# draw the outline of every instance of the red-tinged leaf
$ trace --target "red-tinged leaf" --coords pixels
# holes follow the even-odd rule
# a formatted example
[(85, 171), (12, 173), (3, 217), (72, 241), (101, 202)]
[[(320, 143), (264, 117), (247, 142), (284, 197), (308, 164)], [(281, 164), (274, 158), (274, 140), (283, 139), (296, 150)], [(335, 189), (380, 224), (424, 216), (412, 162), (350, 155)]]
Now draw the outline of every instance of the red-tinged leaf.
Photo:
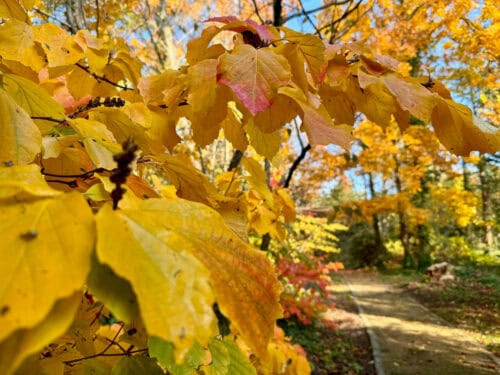
[(312, 145), (321, 145), (336, 144), (347, 150), (350, 148), (350, 144), (353, 139), (351, 132), (351, 127), (346, 125), (341, 125), (335, 126), (327, 111), (322, 105), (315, 107), (302, 93), (299, 88), (283, 87), (279, 92), (290, 97), (299, 105), (303, 113), (303, 126), (308, 136), (309, 140)]
[(284, 57), (278, 55), (271, 50), (263, 49), (257, 49), (249, 45), (238, 45), (230, 54), (226, 53), (220, 57), (218, 69), (218, 82), (225, 85), (229, 86), (253, 115), (270, 107), (277, 94), (278, 88), (287, 85), (291, 80), (290, 66)]
[(254, 21), (250, 19), (243, 21), (239, 20), (237, 17), (231, 16), (224, 17), (217, 17), (211, 18), (206, 22), (218, 22), (227, 24), (221, 30), (228, 30), (237, 32), (242, 33), (247, 30), (251, 32), (259, 37), (261, 41), (268, 41), (273, 40), (275, 36), (269, 28), (265, 25), (259, 25)]
[(464, 105), (445, 99), (438, 97), (436, 106), (432, 114), (432, 124), (441, 143), (453, 153), (461, 155), (467, 155), (472, 151), (479, 151), (483, 153), (494, 153), (500, 151), (500, 133), (499, 128), (494, 126), (474, 117), (470, 109)]

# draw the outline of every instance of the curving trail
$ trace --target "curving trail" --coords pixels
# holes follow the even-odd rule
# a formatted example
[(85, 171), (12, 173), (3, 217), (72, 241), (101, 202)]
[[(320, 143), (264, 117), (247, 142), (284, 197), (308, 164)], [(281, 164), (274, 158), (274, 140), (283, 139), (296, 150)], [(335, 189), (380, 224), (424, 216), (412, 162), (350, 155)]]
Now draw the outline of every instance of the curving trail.
[(497, 358), (483, 348), (463, 330), (452, 327), (414, 300), (382, 281), (375, 272), (346, 271), (342, 273), (352, 292), (372, 342), (374, 357), (378, 375), (426, 375), (430, 374), (443, 375), (473, 375), (500, 374), (500, 364)]

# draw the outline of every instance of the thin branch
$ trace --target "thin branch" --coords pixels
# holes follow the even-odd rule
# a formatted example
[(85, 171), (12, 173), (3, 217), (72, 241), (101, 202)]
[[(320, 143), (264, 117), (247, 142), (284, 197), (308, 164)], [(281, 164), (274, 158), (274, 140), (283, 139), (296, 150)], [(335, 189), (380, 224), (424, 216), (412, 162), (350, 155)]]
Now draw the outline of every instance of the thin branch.
[[(319, 30), (321, 31), (325, 29), (326, 28), (333, 27), (331, 26), (339, 23), (345, 19), (352, 13), (357, 9), (358, 9), (362, 2), (362, 0), (359, 0), (351, 9), (347, 8), (343, 15), (335, 20), (326, 25), (321, 27)], [(361, 17), (367, 12), (365, 12), (359, 17)], [(372, 7), (368, 8), (371, 9), (371, 8)]]
[(261, 16), (257, 5), (256, 0), (252, 0), (254, 6), (255, 12), (257, 16), (263, 25), (264, 23), (265, 25), (265, 22)]
[(293, 120), (293, 121), (297, 135), (298, 140), (302, 150), (304, 148), (304, 144), (301, 137), (300, 136), (300, 132), (298, 124), (296, 119)]
[(308, 12), (305, 9), (303, 5), (302, 0), (298, 0), (299, 3), (303, 14), (315, 30), (316, 35), (321, 39), (322, 39), (321, 32), (317, 27), (310, 17)]
[[(101, 356), (111, 356), (111, 354), (110, 354), (105, 353), (113, 346), (116, 340), (123, 329), (124, 327), (124, 323), (121, 323), (120, 327), (110, 343), (100, 352), (95, 354), (67, 361), (64, 361), (65, 364), (70, 366), (80, 361), (95, 358)], [(114, 356), (119, 355), (124, 355), (124, 353), (116, 353), (118, 354), (114, 354)], [(132, 353), (127, 353), (130, 354)]]
[(204, 174), (206, 174), (206, 167), (204, 161), (203, 152), (202, 154), (202, 149), (198, 144), (197, 148), (200, 159), (201, 169)]
[[(314, 13), (315, 13), (328, 8), (332, 6), (337, 6), (344, 5), (348, 3), (353, 0), (343, 0), (341, 1), (334, 1), (324, 4), (323, 5), (313, 9), (306, 11), (307, 15)], [(284, 18), (283, 19), (282, 23), (284, 24), (289, 21), (293, 19), (304, 15), (304, 14), (303, 10), (302, 12), (298, 12)]]
[(67, 181), (59, 180), (46, 180), (47, 183), (51, 182), (54, 183), (58, 183), (66, 185), (70, 187), (70, 188), (74, 188), (78, 187), (78, 184), (76, 180)]
[(31, 116), (31, 119), (36, 120), (43, 120), (57, 123), (61, 124), (65, 123), (66, 120), (64, 119), (56, 119), (51, 117), (45, 116)]
[(102, 81), (107, 83), (118, 88), (120, 88), (124, 90), (134, 90), (134, 89), (127, 86), (121, 85), (114, 82), (110, 80), (103, 76), (99, 76), (98, 74), (91, 72), (89, 68), (84, 66), (79, 63), (74, 64), (86, 72), (98, 81)]
[(97, 173), (109, 172), (113, 172), (113, 170), (109, 170), (101, 167), (81, 174), (67, 175), (54, 174), (46, 172), (44, 167), (42, 167), (41, 170), (41, 174), (45, 176), (51, 177), (68, 178), (78, 178), (87, 179), (93, 177), (94, 174)]
[(61, 20), (53, 15), (46, 12), (36, 7), (35, 7), (33, 8), (32, 8), (34, 12), (39, 14), (45, 17), (47, 20), (52, 19), (68, 30), (72, 30), (72, 26), (66, 22)]

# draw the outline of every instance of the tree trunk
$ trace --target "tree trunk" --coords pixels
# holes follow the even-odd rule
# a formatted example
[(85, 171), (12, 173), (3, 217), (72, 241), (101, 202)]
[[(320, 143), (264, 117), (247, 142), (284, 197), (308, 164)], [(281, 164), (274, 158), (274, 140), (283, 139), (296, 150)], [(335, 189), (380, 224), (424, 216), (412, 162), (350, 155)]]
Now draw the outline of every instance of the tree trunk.
[[(403, 268), (414, 268), (415, 264), (411, 253), (409, 241), (409, 237), (404, 208), (398, 200), (398, 213), (397, 211), (399, 222), (399, 232), (400, 240), (402, 244), (404, 250), (403, 263)], [(397, 159), (394, 177), (395, 179), (395, 183), (398, 195), (402, 193), (402, 185), (401, 180), (399, 174), (399, 167)]]

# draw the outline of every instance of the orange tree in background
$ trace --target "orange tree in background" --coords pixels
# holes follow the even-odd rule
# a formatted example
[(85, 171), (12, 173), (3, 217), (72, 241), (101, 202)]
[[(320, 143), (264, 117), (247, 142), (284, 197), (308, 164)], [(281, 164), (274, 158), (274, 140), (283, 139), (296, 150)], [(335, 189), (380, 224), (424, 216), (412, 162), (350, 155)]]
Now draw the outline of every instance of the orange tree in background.
[[(282, 240), (282, 224), (294, 218), (293, 204), (285, 188), (269, 188), (263, 168), (251, 157), (244, 157), (226, 174), (212, 182), (192, 164), (188, 155), (175, 149), (181, 141), (175, 126), (189, 121), (194, 141), (201, 146), (212, 143), (221, 133), (242, 155), (249, 146), (269, 160), (277, 153), (293, 118), (311, 146), (336, 144), (348, 149), (357, 112), (381, 126), (388, 127), (393, 117), (400, 127), (407, 128), (412, 117), (433, 125), (440, 142), (457, 153), (498, 151), (500, 142), (496, 127), (476, 123), (469, 108), (454, 102), (439, 81), (406, 77), (397, 72), (398, 62), (359, 44), (327, 45), (316, 36), (230, 17), (212, 18), (199, 37), (189, 40), (184, 64), (178, 70), (164, 69), (159, 74), (142, 76), (142, 64), (130, 54), (126, 40), (83, 30), (68, 32), (53, 23), (32, 23), (28, 12), (37, 1), (4, 0), (0, 2), (0, 226), (3, 239), (0, 267), (0, 369), (2, 374), (47, 372), (52, 374), (97, 371), (153, 373), (196, 371), (207, 373), (273, 374), (284, 369), (289, 373), (307, 373), (309, 368), (300, 351), (275, 332), (275, 320), (282, 316), (279, 281), (267, 256), (248, 245), (247, 227)], [(212, 42), (223, 30), (234, 36), (230, 45)]]

